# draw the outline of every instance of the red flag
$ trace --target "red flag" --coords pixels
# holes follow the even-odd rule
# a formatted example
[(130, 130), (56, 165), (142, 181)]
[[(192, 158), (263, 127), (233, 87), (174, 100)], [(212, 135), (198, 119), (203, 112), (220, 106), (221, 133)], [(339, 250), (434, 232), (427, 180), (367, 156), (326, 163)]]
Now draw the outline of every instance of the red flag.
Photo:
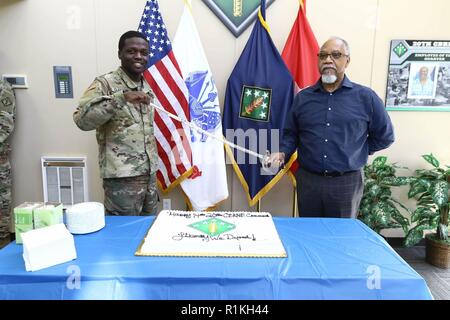
[[(138, 31), (146, 35), (149, 42), (149, 54), (148, 69), (144, 73), (144, 77), (156, 95), (155, 103), (171, 113), (186, 121), (190, 121), (190, 113), (188, 101), (188, 89), (183, 79), (177, 62), (173, 53), (171, 43), (167, 35), (167, 31), (159, 10), (157, 0), (147, 1), (141, 18)], [(166, 113), (155, 110), (154, 131), (157, 145), (159, 160), (159, 168), (156, 175), (159, 185), (164, 192), (168, 191), (192, 173), (192, 153), (189, 141), (189, 127), (185, 124), (170, 118)]]
[[(320, 76), (317, 63), (317, 55), (319, 51), (319, 47), (317, 41), (306, 17), (306, 0), (300, 0), (300, 4), (297, 17), (289, 35), (282, 53), (282, 57), (296, 83), (296, 94), (300, 89), (313, 84), (318, 80)], [(290, 173), (295, 174), (298, 167), (298, 162), (294, 161), (290, 169)], [(291, 175), (291, 177), (295, 186), (295, 180)]]
[(300, 89), (313, 84), (318, 80), (320, 75), (318, 70), (317, 61), (317, 55), (319, 51), (319, 47), (317, 41), (306, 17), (306, 0), (300, 0), (300, 5), (297, 17), (289, 35), (282, 53), (282, 57), (293, 77), (299, 89)]

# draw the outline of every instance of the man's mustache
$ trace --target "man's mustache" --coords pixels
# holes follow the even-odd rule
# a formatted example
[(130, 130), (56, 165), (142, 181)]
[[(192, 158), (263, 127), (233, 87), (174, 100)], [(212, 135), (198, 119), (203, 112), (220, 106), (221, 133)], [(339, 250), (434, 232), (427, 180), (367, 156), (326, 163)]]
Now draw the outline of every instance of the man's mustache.
[(325, 65), (321, 67), (321, 72), (322, 72), (327, 69), (332, 69), (336, 71), (337, 71), (336, 67), (335, 67), (332, 65)]
[(330, 69), (331, 69), (337, 72), (337, 70), (335, 66), (327, 65), (329, 66), (322, 66), (324, 67), (320, 68), (320, 72), (321, 74), (324, 73), (325, 70)]

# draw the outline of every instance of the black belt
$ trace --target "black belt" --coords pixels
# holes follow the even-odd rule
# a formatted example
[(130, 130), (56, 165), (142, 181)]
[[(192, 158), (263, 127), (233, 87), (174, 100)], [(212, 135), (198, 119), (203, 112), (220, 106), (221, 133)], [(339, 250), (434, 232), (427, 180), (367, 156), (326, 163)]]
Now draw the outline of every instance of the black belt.
[(339, 177), (344, 176), (357, 172), (361, 171), (360, 170), (356, 170), (343, 172), (331, 171), (333, 172), (317, 172), (308, 170), (304, 168), (300, 168), (303, 170), (309, 173), (320, 176), (327, 177)]

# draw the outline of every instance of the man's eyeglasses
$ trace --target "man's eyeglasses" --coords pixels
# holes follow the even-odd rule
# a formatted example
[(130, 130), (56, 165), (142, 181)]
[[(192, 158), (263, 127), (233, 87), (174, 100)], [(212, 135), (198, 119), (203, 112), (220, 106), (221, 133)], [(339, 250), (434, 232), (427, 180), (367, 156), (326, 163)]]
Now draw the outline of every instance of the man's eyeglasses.
[(317, 55), (320, 60), (326, 60), (330, 55), (333, 60), (337, 60), (339, 59), (343, 56), (347, 57), (349, 55), (345, 54), (344, 54), (338, 51), (330, 53), (321, 52)]

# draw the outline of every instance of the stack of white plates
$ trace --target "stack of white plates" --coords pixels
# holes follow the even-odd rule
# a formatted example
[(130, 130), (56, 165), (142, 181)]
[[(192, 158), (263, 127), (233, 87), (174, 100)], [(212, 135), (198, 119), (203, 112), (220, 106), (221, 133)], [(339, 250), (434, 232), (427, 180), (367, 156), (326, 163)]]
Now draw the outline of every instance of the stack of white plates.
[(73, 234), (84, 234), (93, 232), (97, 231), (101, 229), (105, 226), (105, 212), (103, 203), (93, 202), (85, 202), (83, 203), (76, 204), (66, 210), (66, 224), (69, 231)]

